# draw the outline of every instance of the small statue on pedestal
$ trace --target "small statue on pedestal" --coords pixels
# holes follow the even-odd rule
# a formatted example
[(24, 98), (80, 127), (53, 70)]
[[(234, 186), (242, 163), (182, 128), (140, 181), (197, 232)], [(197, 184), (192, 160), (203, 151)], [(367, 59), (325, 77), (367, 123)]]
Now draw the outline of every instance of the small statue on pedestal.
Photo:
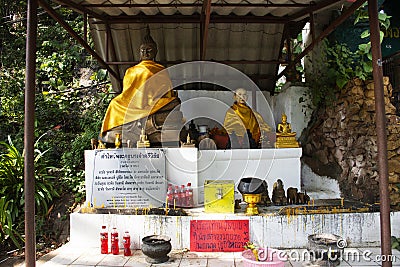
[(267, 206), (271, 205), (271, 201), (269, 197), (268, 188), (268, 186), (265, 180), (263, 180), (263, 184), (264, 184), (266, 189), (265, 192), (262, 193), (261, 202), (263, 204), (266, 206)]
[(285, 192), (282, 180), (278, 179), (274, 184), (273, 187), (272, 198), (272, 202), (276, 205), (286, 205), (287, 203), (287, 199), (285, 195)]
[(195, 145), (193, 141), (191, 140), (190, 135), (188, 132), (186, 143), (181, 142), (183, 143), (181, 143), (181, 147), (195, 147)]
[(148, 139), (147, 138), (147, 134), (146, 136), (144, 128), (142, 128), (139, 140), (137, 142), (137, 148), (146, 148), (150, 147), (150, 143)]
[(121, 135), (120, 133), (116, 133), (115, 136), (115, 148), (121, 148), (122, 144)]
[(300, 146), (296, 139), (296, 132), (292, 132), (291, 125), (291, 124), (287, 122), (287, 118), (286, 114), (283, 113), (281, 118), (282, 122), (278, 124), (277, 128), (276, 139), (275, 147), (278, 148), (295, 148), (300, 147)]
[(98, 149), (106, 149), (106, 145), (100, 140), (98, 140), (97, 150)]

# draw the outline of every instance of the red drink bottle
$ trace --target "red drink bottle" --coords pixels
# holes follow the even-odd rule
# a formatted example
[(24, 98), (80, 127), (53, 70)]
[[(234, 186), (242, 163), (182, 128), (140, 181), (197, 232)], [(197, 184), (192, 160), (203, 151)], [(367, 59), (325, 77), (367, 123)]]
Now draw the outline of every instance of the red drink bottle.
[(181, 207), (185, 207), (186, 205), (186, 197), (185, 186), (183, 185), (181, 185), (181, 188), (179, 194), (179, 206)]
[(173, 205), (175, 209), (176, 205), (178, 207), (180, 203), (180, 197), (179, 186), (175, 186), (174, 195), (174, 201)]
[(132, 254), (131, 255), (130, 242), (130, 236), (128, 231), (125, 231), (125, 233), (123, 237), (124, 254), (124, 256), (131, 256)]
[(187, 184), (186, 193), (186, 206), (189, 207), (194, 207), (193, 192), (193, 190), (191, 186), (191, 183), (189, 183)]
[(101, 254), (108, 254), (108, 232), (105, 225), (103, 225), (100, 233), (101, 247)]
[(112, 232), (111, 235), (111, 252), (112, 254), (117, 255), (119, 254), (119, 242), (118, 233), (115, 227), (114, 227)]
[(174, 193), (172, 185), (169, 185), (168, 188), (167, 192), (168, 202), (168, 208), (173, 208), (174, 202)]

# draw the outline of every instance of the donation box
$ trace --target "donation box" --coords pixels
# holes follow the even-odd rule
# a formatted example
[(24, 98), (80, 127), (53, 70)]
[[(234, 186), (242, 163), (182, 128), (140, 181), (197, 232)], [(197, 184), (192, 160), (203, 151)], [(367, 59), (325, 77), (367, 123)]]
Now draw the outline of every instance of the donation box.
[(204, 186), (204, 197), (205, 213), (234, 213), (234, 202), (235, 204), (234, 195), (234, 180), (206, 180)]

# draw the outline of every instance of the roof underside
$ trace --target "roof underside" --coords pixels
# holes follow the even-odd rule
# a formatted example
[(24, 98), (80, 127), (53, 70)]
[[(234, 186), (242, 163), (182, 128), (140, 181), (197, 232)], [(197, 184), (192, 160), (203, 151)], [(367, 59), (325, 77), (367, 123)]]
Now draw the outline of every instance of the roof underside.
[(183, 0), (179, 1), (163, 0), (52, 0), (88, 15), (90, 28), (95, 44), (95, 50), (116, 74), (113, 78), (113, 84), (117, 91), (121, 89), (119, 84), (127, 67), (131, 66), (139, 61), (138, 49), (148, 24), (152, 36), (158, 46), (158, 54), (156, 60), (166, 66), (171, 66), (178, 63), (202, 60), (213, 61), (228, 64), (246, 74), (258, 85), (261, 90), (273, 92), (276, 80), (283, 42), (289, 35), (296, 36), (306, 22), (310, 20), (310, 15), (317, 16), (330, 16), (330, 10), (339, 9), (349, 2), (342, 0), (275, 0), (271, 1), (259, 0), (231, 0), (215, 1)]

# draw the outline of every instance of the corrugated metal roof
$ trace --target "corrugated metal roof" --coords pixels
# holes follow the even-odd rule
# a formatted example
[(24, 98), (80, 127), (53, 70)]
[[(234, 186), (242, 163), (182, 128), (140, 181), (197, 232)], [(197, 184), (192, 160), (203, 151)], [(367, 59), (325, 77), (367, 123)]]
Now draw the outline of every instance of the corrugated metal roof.
[[(152, 36), (158, 45), (158, 53), (156, 60), (164, 65), (168, 66), (181, 62), (204, 60), (216, 61), (226, 63), (250, 76), (262, 90), (273, 91), (275, 86), (275, 80), (285, 26), (326, 8), (330, 9), (339, 7), (346, 1), (323, 0), (211, 0), (210, 13), (205, 12), (206, 2), (198, 0), (57, 0), (56, 2), (66, 5), (89, 15), (90, 30), (93, 36), (97, 53), (120, 74), (119, 80), (123, 77), (125, 70), (139, 60), (138, 47), (148, 25)], [(114, 88), (119, 88), (117, 82), (113, 79)], [(207, 27), (207, 31), (202, 31), (202, 26)], [(205, 56), (200, 55), (204, 49)], [(207, 14), (211, 18), (207, 21)], [(201, 37), (206, 38), (206, 43)], [(202, 43), (206, 44), (205, 50)]]

